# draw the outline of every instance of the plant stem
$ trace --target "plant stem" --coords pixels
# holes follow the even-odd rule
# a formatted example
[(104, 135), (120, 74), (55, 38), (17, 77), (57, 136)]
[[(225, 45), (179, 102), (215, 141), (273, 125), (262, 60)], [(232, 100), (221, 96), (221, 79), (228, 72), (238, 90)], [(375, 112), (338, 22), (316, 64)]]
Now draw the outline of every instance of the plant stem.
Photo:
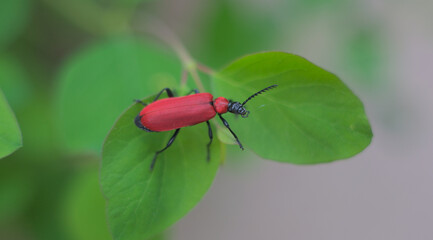
[(181, 82), (180, 84), (181, 88), (185, 87), (188, 79), (188, 71), (184, 70), (182, 72), (181, 78)]
[(206, 92), (200, 78), (196, 68), (193, 68), (189, 70), (189, 72), (191, 75), (193, 79), (193, 80), (197, 83), (195, 84), (200, 83), (200, 85), (197, 85), (197, 86), (201, 93), (202, 92)]
[[(183, 67), (192, 77), (197, 87), (201, 92), (206, 92), (204, 87), (197, 71), (197, 64), (183, 45), (179, 39), (166, 25), (152, 17), (147, 17), (141, 20), (146, 24), (140, 29), (151, 34), (155, 36), (164, 42), (174, 50), (178, 56), (182, 63)], [(187, 80), (181, 80), (181, 85), (185, 85)]]
[(199, 63), (197, 63), (197, 69), (202, 72), (208, 75), (214, 75), (215, 71), (213, 70), (209, 67)]

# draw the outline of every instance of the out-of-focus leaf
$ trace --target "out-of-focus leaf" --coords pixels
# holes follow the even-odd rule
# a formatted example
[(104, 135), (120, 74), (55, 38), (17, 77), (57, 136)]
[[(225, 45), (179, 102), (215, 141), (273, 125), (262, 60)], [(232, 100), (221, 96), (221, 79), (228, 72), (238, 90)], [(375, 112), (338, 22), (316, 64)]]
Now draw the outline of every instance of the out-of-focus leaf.
[(1, 0), (0, 3), (0, 49), (10, 43), (21, 31), (24, 27), (27, 21), (29, 12), (29, 8), (30, 8), (28, 0)]
[(381, 84), (383, 80), (381, 77), (382, 69), (384, 69), (383, 58), (383, 50), (378, 33), (369, 28), (370, 29), (360, 29), (348, 39), (346, 47), (342, 50), (343, 55), (341, 60), (347, 69), (351, 70), (359, 83), (365, 86), (376, 86)]
[(82, 51), (66, 63), (60, 76), (60, 84), (57, 109), (59, 113), (58, 121), (63, 138), (68, 149), (74, 151), (89, 151), (100, 152), (103, 141), (108, 131), (122, 111), (130, 105), (132, 101), (157, 92), (166, 87), (173, 87), (178, 81), (181, 71), (181, 65), (174, 56), (162, 50), (149, 42), (143, 42), (130, 39), (115, 39), (110, 41), (97, 44)]
[(0, 158), (7, 156), (15, 151), (22, 146), (22, 137), (20, 128), (14, 114), (0, 88)]
[(245, 105), (251, 112), (248, 118), (235, 120), (232, 116), (227, 116), (233, 129), (246, 147), (252, 150), (262, 157), (278, 161), (300, 164), (322, 163), (350, 157), (360, 152), (371, 142), (372, 132), (361, 101), (334, 75), (318, 67), (301, 57), (291, 54), (280, 52), (268, 52), (246, 56), (234, 62), (220, 72), (215, 75), (215, 89), (218, 94), (242, 102), (251, 95), (264, 88), (277, 83), (278, 87), (258, 96)]
[(202, 45), (196, 51), (195, 56), (202, 61), (214, 67), (220, 67), (232, 59), (248, 53), (266, 50), (270, 45), (271, 37), (275, 32), (275, 26), (271, 18), (253, 12), (248, 8), (238, 8), (233, 1), (222, 0), (213, 2), (216, 6), (210, 8), (211, 12), (205, 14), (203, 17), (201, 30), (199, 34)]
[(20, 64), (13, 56), (3, 55), (0, 58), (0, 87), (3, 91), (5, 95), (13, 109), (17, 109), (23, 106), (26, 102), (28, 98), (30, 93), (28, 83), (28, 76), (25, 71), (25, 70)]
[(65, 197), (64, 209), (65, 215), (65, 223), (68, 231), (73, 240), (84, 240), (107, 239), (111, 239), (106, 222), (105, 211), (105, 200), (100, 191), (98, 177), (98, 172), (97, 167), (93, 169), (90, 169), (78, 174), (73, 181)]
[(170, 238), (169, 233), (169, 231), (165, 231), (161, 233), (149, 238), (145, 239), (146, 240), (170, 240), (173, 238)]
[(40, 89), (36, 92), (28, 100), (27, 104), (22, 107), (20, 111), (17, 112), (17, 116), (20, 120), (20, 127), (23, 133), (23, 140), (25, 147), (18, 153), (22, 156), (39, 162), (42, 161), (49, 161), (53, 160), (57, 161), (60, 145), (56, 130), (54, 126), (55, 121), (54, 117), (52, 100), (52, 96), (50, 96), (49, 91)]
[(111, 2), (113, 4), (127, 6), (136, 6), (138, 4), (145, 2), (150, 2), (154, 0), (106, 0), (107, 2)]
[(105, 35), (116, 35), (130, 31), (129, 30), (129, 20), (135, 4), (123, 2), (117, 2), (113, 3), (109, 1), (99, 0), (77, 0), (73, 1), (65, 0), (44, 0), (42, 1), (65, 18), (83, 30), (85, 30), (93, 34)]
[[(64, 198), (65, 191), (65, 187), (71, 178), (71, 166), (66, 163), (65, 159), (57, 159), (58, 161), (42, 166), (38, 164), (31, 164), (31, 170), (32, 178), (36, 186), (33, 186), (35, 194), (32, 196), (30, 208), (27, 210), (26, 221), (26, 228), (32, 232), (32, 239), (55, 240), (64, 239), (68, 239), (62, 220), (62, 207), (61, 202)], [(33, 158), (31, 162), (36, 162)]]
[(115, 240), (139, 240), (148, 238), (164, 230), (189, 212), (200, 200), (207, 191), (213, 181), (222, 156), (223, 146), (217, 138), (213, 139), (210, 162), (206, 162), (206, 145), (209, 141), (206, 123), (195, 126), (182, 128), (172, 146), (159, 155), (154, 169), (150, 172), (150, 165), (156, 151), (162, 149), (174, 132), (146, 132), (136, 127), (133, 120), (144, 106), (136, 103), (121, 115), (110, 132), (104, 144), (101, 172), (101, 181), (103, 192), (107, 199), (107, 209), (110, 228)]
[[(344, 0), (297, 0), (294, 5), (297, 6), (302, 7), (303, 12), (304, 11), (308, 9), (321, 8), (327, 7), (332, 8), (334, 7), (335, 8), (341, 5), (345, 5), (346, 3), (350, 3), (350, 1)], [(300, 9), (299, 9), (297, 10), (302, 10)]]
[(221, 128), (218, 128), (216, 132), (217, 132), (217, 136), (220, 141), (225, 144), (234, 145), (238, 145), (233, 136), (228, 129), (224, 127), (219, 127)]
[(32, 185), (29, 178), (26, 175), (26, 171), (16, 170), (15, 166), (11, 167), (7, 162), (3, 161), (0, 164), (0, 225), (3, 223), (8, 222), (22, 213), (30, 199), (32, 192)]

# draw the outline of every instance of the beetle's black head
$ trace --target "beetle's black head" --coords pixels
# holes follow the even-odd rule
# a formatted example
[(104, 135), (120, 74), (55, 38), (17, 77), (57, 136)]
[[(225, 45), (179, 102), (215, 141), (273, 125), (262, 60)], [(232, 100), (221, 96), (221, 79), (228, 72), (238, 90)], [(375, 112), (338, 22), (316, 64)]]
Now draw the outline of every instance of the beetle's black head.
[(228, 105), (228, 109), (227, 110), (232, 113), (241, 115), (244, 118), (248, 117), (249, 113), (245, 108), (240, 102), (234, 102), (230, 101)]
[(272, 85), (259, 91), (252, 95), (241, 104), (240, 102), (234, 102), (230, 101), (228, 105), (228, 111), (236, 114), (240, 114), (243, 118), (249, 117), (248, 116), (250, 112), (245, 109), (245, 104), (250, 100), (260, 94), (264, 92), (273, 88), (277, 87), (279, 85)]

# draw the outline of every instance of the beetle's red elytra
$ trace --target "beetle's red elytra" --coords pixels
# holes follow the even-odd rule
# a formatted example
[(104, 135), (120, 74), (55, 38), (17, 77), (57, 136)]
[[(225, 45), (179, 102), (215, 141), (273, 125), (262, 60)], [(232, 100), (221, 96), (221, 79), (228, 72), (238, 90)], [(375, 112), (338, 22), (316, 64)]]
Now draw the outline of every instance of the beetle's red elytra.
[[(199, 93), (194, 89), (195, 94), (175, 98), (173, 93), (168, 87), (159, 92), (152, 103), (146, 104), (139, 100), (134, 100), (145, 106), (135, 118), (135, 125), (139, 128), (149, 132), (158, 132), (176, 130), (164, 148), (156, 152), (152, 161), (150, 168), (152, 171), (158, 155), (169, 147), (174, 141), (180, 129), (181, 128), (198, 124), (203, 122), (207, 122), (210, 141), (207, 145), (207, 160), (210, 161), (210, 147), (213, 138), (212, 129), (209, 120), (218, 115), (221, 120), (231, 133), (242, 150), (244, 149), (237, 136), (231, 129), (227, 121), (220, 115), (229, 112), (240, 115), (244, 118), (248, 117), (249, 113), (244, 106), (247, 102), (256, 96), (270, 89), (277, 87), (277, 85), (272, 85), (255, 93), (242, 103), (230, 101), (223, 97), (219, 97), (214, 100), (212, 94), (208, 93)], [(157, 100), (160, 96), (165, 90), (169, 98)]]
[(207, 121), (215, 117), (216, 111), (211, 104), (213, 97), (210, 93), (200, 93), (181, 97), (175, 97), (158, 100), (146, 106), (139, 114), (141, 118), (141, 124), (151, 131), (159, 132), (172, 130), (193, 125)]

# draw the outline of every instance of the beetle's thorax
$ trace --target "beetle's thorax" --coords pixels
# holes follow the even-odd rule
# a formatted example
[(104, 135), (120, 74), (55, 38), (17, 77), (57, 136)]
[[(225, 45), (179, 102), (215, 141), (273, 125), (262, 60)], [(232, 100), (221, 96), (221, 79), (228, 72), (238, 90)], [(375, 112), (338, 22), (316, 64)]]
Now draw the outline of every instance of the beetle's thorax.
[(215, 99), (212, 104), (216, 112), (220, 114), (226, 113), (228, 110), (228, 106), (229, 102), (226, 98), (222, 97), (219, 97)]

